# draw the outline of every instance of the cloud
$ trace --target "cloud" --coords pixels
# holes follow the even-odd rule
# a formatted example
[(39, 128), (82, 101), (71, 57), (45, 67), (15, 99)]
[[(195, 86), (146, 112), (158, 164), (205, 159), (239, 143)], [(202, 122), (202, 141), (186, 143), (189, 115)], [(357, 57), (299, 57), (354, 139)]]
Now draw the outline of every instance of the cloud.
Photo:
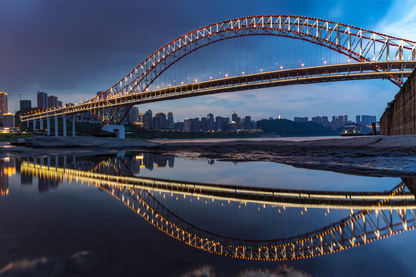
[(389, 10), (380, 22), (376, 28), (378, 30), (382, 33), (389, 35), (411, 40), (416, 42), (416, 2), (413, 0), (395, 0), (392, 4)]

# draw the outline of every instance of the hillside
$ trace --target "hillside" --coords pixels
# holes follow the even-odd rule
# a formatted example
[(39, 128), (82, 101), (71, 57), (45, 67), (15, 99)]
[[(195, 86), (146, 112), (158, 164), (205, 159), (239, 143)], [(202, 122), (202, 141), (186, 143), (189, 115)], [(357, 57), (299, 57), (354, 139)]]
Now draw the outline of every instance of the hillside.
[(294, 122), (290, 120), (285, 119), (275, 120), (263, 120), (257, 121), (258, 128), (262, 128), (266, 134), (276, 132), (274, 133), (283, 137), (298, 136), (339, 136), (342, 130), (334, 131), (331, 129), (318, 124), (312, 122), (302, 123)]

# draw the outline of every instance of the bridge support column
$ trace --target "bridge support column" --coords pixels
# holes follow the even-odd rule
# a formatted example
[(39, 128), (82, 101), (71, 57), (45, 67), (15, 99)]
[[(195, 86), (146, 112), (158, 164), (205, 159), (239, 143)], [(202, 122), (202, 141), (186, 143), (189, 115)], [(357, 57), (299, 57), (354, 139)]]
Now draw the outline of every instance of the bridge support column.
[(44, 128), (43, 127), (43, 120), (44, 119), (40, 118), (40, 129), (42, 132)]
[(27, 128), (29, 128), (29, 126), (30, 120), (27, 120)]
[(33, 117), (33, 131), (36, 131), (36, 121)]
[(116, 133), (117, 137), (117, 138), (121, 139), (125, 139), (125, 129), (123, 125), (104, 125), (102, 129), (104, 131)]
[(58, 136), (58, 117), (55, 112), (55, 136)]
[(75, 115), (73, 115), (72, 120), (72, 136), (75, 137)]
[(65, 138), (66, 134), (66, 118), (64, 113), (62, 117), (63, 121), (63, 135)]
[(47, 134), (49, 137), (50, 133), (50, 118), (51, 117), (47, 116)]

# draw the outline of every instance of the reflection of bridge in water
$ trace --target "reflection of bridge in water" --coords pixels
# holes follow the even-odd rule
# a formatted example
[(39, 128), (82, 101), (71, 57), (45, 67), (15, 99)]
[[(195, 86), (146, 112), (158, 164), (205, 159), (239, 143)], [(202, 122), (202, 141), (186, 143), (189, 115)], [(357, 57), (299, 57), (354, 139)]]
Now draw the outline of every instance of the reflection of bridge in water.
[[(88, 170), (80, 170), (74, 165), (68, 165), (73, 168), (47, 166), (23, 161), (20, 171), (52, 178), (59, 178), (84, 182), (92, 184), (110, 193), (161, 231), (189, 245), (217, 254), (247, 259), (270, 260), (302, 259), (332, 253), (354, 247), (409, 230), (413, 230), (416, 223), (416, 204), (414, 195), (405, 191), (405, 184), (401, 183), (388, 192), (336, 192), (271, 189), (196, 183), (136, 177), (122, 158), (113, 158), (100, 161), (95, 167)], [(214, 203), (218, 206), (230, 209), (238, 207), (255, 207), (259, 212), (256, 219), (264, 215), (267, 222), (267, 211), (273, 210), (273, 216), (280, 215), (289, 210), (295, 211), (296, 216), (308, 226), (300, 228), (298, 234), (292, 231), (287, 234), (271, 238), (236, 237), (235, 233), (217, 232), (220, 227), (207, 225), (209, 215), (205, 213), (196, 215), (198, 223), (192, 223), (188, 214), (190, 210), (199, 209), (202, 197), (205, 201), (205, 205)], [(326, 210), (324, 220), (331, 209), (340, 212), (339, 217), (318, 226), (308, 223), (314, 217), (317, 222), (317, 210), (321, 213), (318, 217), (323, 217), (322, 212)], [(188, 206), (182, 210), (171, 204), (165, 197), (169, 195), (173, 199), (185, 201)], [(282, 217), (284, 227), (290, 226), (288, 215)], [(289, 217), (293, 217), (292, 212)]]

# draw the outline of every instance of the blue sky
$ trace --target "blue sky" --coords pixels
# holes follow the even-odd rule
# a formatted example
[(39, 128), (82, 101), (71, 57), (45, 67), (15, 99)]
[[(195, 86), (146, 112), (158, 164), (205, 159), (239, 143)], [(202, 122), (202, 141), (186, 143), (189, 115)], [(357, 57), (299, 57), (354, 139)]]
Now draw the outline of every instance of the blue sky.
[[(266, 14), (285, 15), (300, 15), (326, 19), (416, 41), (416, 1), (239, 1), (205, 1), (199, 0), (177, 1), (117, 1), (95, 0), (78, 1), (2, 0), (0, 4), (0, 36), (0, 90), (9, 93), (9, 111), (18, 110), (18, 93), (23, 94), (22, 99), (32, 100), (32, 105), (36, 105), (36, 89), (58, 96), (64, 102), (76, 102), (95, 96), (96, 92), (105, 90), (123, 77), (149, 55), (165, 44), (188, 32), (212, 23), (238, 17)], [(216, 116), (228, 116), (235, 110), (240, 116), (251, 115), (255, 119), (281, 116), (293, 120), (293, 116), (340, 115), (348, 114), (353, 120), (357, 114), (368, 114), (380, 117), (387, 103), (392, 100), (399, 89), (388, 81), (374, 80), (370, 81), (354, 81), (292, 86), (223, 94), (170, 101), (138, 106), (141, 113), (150, 108), (155, 112), (173, 112), (176, 119), (182, 120), (186, 117), (202, 117), (211, 111)]]

